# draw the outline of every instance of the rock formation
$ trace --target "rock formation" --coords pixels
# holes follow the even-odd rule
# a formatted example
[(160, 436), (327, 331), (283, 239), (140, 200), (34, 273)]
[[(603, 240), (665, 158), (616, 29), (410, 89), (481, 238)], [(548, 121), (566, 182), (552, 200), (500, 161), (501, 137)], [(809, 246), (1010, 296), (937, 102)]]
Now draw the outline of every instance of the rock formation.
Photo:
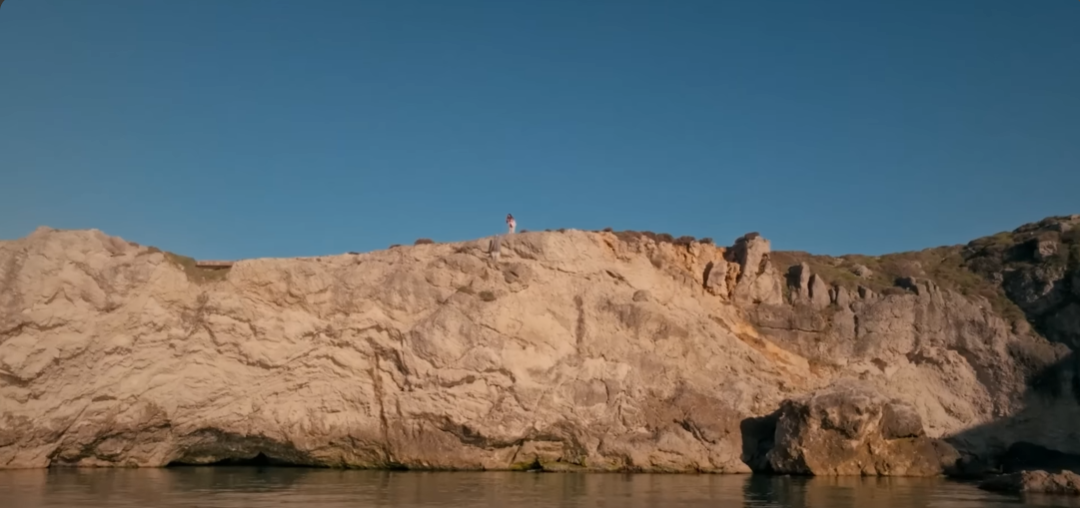
[(1025, 471), (992, 477), (980, 482), (979, 487), (985, 490), (998, 492), (1018, 494), (1036, 494), (1069, 495), (1073, 496), (1080, 495), (1080, 476), (1070, 471), (1054, 474), (1039, 470), (1035, 471)]
[(778, 417), (773, 448), (766, 454), (773, 472), (825, 476), (850, 475), (875, 476), (932, 476), (951, 472), (960, 457), (954, 448), (943, 440), (926, 437), (921, 417), (911, 405), (897, 400), (889, 400), (865, 384), (848, 380), (802, 398), (786, 400), (782, 405)]
[[(264, 457), (282, 463), (343, 467), (749, 472), (775, 470), (815, 474), (939, 474), (954, 453), (992, 463), (1012, 444), (1025, 441), (1064, 453), (1080, 453), (1080, 438), (1066, 431), (1046, 432), (1058, 416), (1075, 410), (1074, 370), (1068, 347), (1076, 343), (1077, 252), (1080, 217), (1065, 217), (1019, 228), (1006, 239), (885, 257), (828, 258), (776, 251), (758, 234), (743, 235), (732, 247), (632, 232), (532, 232), (504, 236), (492, 257), (491, 238), (452, 244), (424, 244), (375, 252), (310, 258), (241, 260), (228, 269), (202, 269), (186, 258), (91, 231), (38, 230), (23, 239), (0, 242), (0, 467), (158, 466)], [(1033, 410), (1047, 418), (1022, 418)]]

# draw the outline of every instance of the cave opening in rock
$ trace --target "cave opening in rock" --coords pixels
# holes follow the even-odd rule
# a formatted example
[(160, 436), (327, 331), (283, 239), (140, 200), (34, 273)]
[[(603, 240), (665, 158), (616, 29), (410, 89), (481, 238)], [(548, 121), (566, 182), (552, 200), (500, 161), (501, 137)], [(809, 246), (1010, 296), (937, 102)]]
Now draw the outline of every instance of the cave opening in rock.
[(308, 453), (300, 451), (291, 442), (275, 440), (262, 435), (248, 435), (224, 431), (211, 427), (199, 429), (184, 436), (178, 444), (171, 461), (167, 466), (214, 466), (303, 467), (322, 466), (321, 462), (314, 459)]
[(231, 457), (212, 462), (188, 462), (183, 459), (171, 462), (166, 467), (201, 467), (205, 466), (222, 467), (236, 466), (247, 467), (312, 467), (306, 465), (293, 463), (268, 456), (264, 452), (260, 452), (252, 457)]

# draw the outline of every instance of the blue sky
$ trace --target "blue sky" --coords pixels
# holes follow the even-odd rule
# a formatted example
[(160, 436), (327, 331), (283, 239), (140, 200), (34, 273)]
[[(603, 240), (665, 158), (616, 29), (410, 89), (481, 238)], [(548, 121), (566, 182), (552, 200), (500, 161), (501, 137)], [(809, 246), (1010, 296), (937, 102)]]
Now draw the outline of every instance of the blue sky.
[(314, 255), (371, 250), (424, 237), (450, 242), (502, 232), (505, 213), (513, 212), (521, 228), (637, 229), (712, 237), (723, 244), (748, 231), (759, 231), (779, 249), (872, 254), (962, 242), (1055, 214), (1080, 213), (1080, 2), (1074, 0), (822, 1), (433, 0), (333, 1), (5, 0), (0, 18), (0, 239), (22, 237), (38, 226), (91, 228), (203, 259)]

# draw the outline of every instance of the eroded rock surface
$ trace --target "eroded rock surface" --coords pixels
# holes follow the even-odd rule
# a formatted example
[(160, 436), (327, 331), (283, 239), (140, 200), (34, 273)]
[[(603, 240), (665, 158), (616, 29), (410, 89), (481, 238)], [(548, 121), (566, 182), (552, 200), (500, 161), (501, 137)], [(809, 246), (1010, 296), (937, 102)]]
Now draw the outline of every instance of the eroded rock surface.
[(1042, 221), (1022, 226), (1012, 232), (974, 241), (967, 245), (965, 255), (972, 270), (985, 277), (1000, 281), (1008, 297), (1025, 312), (1031, 322), (1049, 339), (1075, 348), (1080, 347), (1080, 215), (1047, 218)]
[(934, 476), (950, 472), (959, 458), (958, 452), (946, 442), (926, 436), (920, 416), (912, 406), (898, 400), (890, 400), (864, 383), (845, 381), (802, 398), (784, 401), (779, 412), (774, 445), (766, 456), (773, 471), (779, 473), (825, 476), (848, 475), (879, 476)]
[[(452, 244), (427, 244), (369, 253), (294, 259), (247, 259), (224, 271), (202, 269), (185, 259), (98, 232), (40, 229), (23, 239), (0, 242), (0, 467), (95, 466), (157, 466), (266, 456), (270, 461), (329, 466), (375, 467), (746, 472), (778, 466), (821, 474), (933, 474), (949, 454), (937, 438), (946, 438), (965, 454), (989, 457), (1019, 440), (1074, 454), (1080, 442), (1056, 421), (1076, 407), (1076, 372), (1067, 348), (1038, 335), (1050, 322), (1062, 340), (1069, 338), (1074, 288), (1027, 291), (1043, 319), (1030, 329), (1004, 317), (983, 296), (963, 294), (920, 273), (901, 287), (880, 287), (886, 268), (875, 264), (860, 275), (838, 265), (835, 277), (852, 277), (858, 285), (845, 285), (808, 265), (795, 278), (762, 236), (745, 234), (730, 249), (693, 241), (665, 241), (642, 235), (575, 231), (517, 234)], [(858, 426), (855, 449), (820, 429), (831, 410), (850, 406), (879, 415)], [(1059, 247), (1034, 246), (1030, 256), (1060, 261), (1061, 252), (1072, 253), (1067, 222), (1057, 221)], [(777, 425), (780, 406), (790, 412), (805, 406), (821, 410), (798, 427)], [(819, 403), (829, 387), (852, 386), (876, 395), (841, 397), (833, 407)], [(834, 464), (843, 453), (855, 453), (864, 464), (856, 471)], [(1068, 264), (1061, 280), (1076, 278)]]
[(779, 304), (783, 302), (781, 280), (779, 272), (775, 266), (769, 259), (771, 248), (770, 242), (755, 232), (738, 238), (730, 252), (730, 256), (741, 268), (737, 278), (737, 283), (735, 293), (737, 302), (744, 305), (769, 304)]
[(203, 463), (258, 455), (298, 464), (370, 467), (461, 468), (551, 468), (747, 472), (739, 426), (742, 419), (774, 409), (785, 395), (818, 382), (798, 357), (762, 342), (725, 299), (706, 293), (701, 284), (706, 263), (724, 261), (724, 249), (702, 244), (679, 246), (646, 240), (623, 242), (614, 235), (579, 232), (516, 234), (502, 238), (499, 261), (489, 258), (486, 241), (398, 248), (367, 254), (298, 259), (257, 259), (238, 262), (227, 272), (207, 272), (165, 254), (96, 232), (40, 230), (26, 238), (0, 244), (0, 272), (4, 290), (0, 300), (0, 467), (161, 465), (173, 462)]

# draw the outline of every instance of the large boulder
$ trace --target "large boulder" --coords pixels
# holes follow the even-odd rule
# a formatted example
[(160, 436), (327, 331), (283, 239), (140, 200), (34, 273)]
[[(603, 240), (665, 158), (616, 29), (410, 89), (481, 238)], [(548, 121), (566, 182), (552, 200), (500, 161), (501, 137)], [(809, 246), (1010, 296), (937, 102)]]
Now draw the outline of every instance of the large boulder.
[(899, 401), (886, 398), (874, 389), (854, 381), (842, 381), (803, 398), (785, 400), (781, 406), (774, 439), (774, 446), (767, 456), (771, 468), (777, 473), (802, 474), (825, 476), (854, 475), (910, 476), (935, 476), (950, 471), (960, 454), (943, 440), (926, 437), (920, 417), (913, 407)]

